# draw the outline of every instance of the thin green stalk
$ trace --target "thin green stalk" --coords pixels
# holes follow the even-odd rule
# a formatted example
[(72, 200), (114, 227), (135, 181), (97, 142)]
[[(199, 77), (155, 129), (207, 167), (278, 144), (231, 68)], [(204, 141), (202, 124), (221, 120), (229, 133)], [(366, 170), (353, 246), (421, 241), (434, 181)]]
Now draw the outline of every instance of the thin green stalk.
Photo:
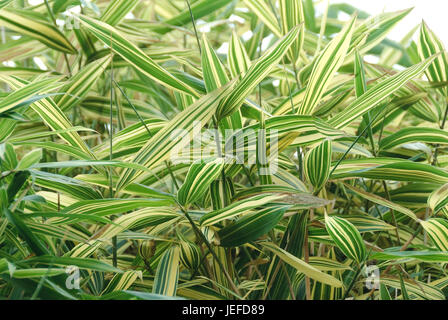
[(192, 227), (194, 231), (201, 241), (205, 244), (212, 255), (214, 259), (218, 264), (220, 268), (226, 277), (235, 293), (241, 296), (241, 294), (239, 290), (233, 281), (228, 272), (214, 251), (212, 246), (208, 240), (198, 227), (197, 227), (195, 223), (185, 208), (179, 203), (178, 204), (178, 205), (181, 210), (182, 211)]
[(340, 158), (336, 165), (335, 165), (331, 171), (329, 176), (331, 177), (331, 176), (335, 171), (340, 164), (344, 161), (346, 157), (350, 152), (353, 148), (364, 135), (368, 129), (377, 118), (380, 115), (381, 111), (370, 121), (370, 122), (364, 129), (360, 135), (358, 136), (357, 137), (350, 147), (347, 150), (342, 157), (343, 158)]
[(202, 51), (200, 42), (198, 34), (194, 17), (189, 1), (190, 0), (186, 0), (187, 5), (189, 10), (190, 17), (192, 22), (195, 34), (198, 46), (198, 48), (201, 55), (202, 53)]

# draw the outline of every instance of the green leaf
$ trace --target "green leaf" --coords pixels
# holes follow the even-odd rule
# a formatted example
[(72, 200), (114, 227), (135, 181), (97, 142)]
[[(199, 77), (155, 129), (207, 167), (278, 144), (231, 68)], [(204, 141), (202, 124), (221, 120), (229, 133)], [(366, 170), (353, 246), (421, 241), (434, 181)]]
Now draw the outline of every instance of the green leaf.
[(218, 232), (218, 234), (220, 241), (220, 245), (226, 247), (237, 247), (254, 240), (266, 234), (275, 227), (280, 220), (284, 215), (286, 210), (285, 206), (267, 208), (255, 213), (247, 215), (233, 223), (225, 227)]
[(117, 0), (110, 3), (107, 8), (103, 12), (100, 18), (100, 20), (112, 26), (119, 24), (126, 15), (131, 12), (136, 7), (140, 0)]
[[(191, 133), (195, 127), (203, 128), (211, 119), (220, 101), (229, 94), (233, 83), (229, 83), (228, 85), (210, 93), (198, 100), (187, 109), (178, 114), (162, 129), (146, 143), (134, 157), (133, 162), (144, 166), (149, 169), (153, 169), (157, 165), (168, 159), (173, 152), (178, 152), (190, 142), (191, 138)], [(128, 169), (123, 171), (117, 186), (118, 191), (136, 180), (142, 173), (136, 173), (134, 170)]]
[(345, 58), (353, 32), (356, 20), (356, 16), (354, 16), (346, 24), (344, 28), (328, 45), (321, 54), (317, 56), (307, 87), (304, 99), (298, 110), (298, 115), (313, 115), (317, 109), (319, 103), (326, 90), (329, 85), (331, 80), (342, 64)]
[(332, 146), (330, 140), (325, 140), (325, 141), (307, 153), (304, 162), (305, 164), (304, 168), (307, 179), (313, 186), (316, 191), (320, 190), (326, 183), (329, 177), (330, 173), (331, 162), (332, 156)]
[(228, 98), (223, 101), (219, 106), (217, 110), (217, 116), (218, 120), (222, 119), (230, 115), (241, 106), (246, 98), (271, 71), (282, 58), (298, 35), (302, 26), (298, 26), (293, 28), (290, 32), (278, 41), (256, 61), (251, 65), (249, 69), (242, 78), (236, 85), (234, 89), (231, 93)]
[(434, 214), (436, 214), (441, 210), (445, 208), (448, 204), (448, 184), (446, 184), (432, 193), (431, 194), (428, 199), (428, 207), (432, 209)]
[(448, 222), (446, 219), (438, 218), (433, 218), (426, 221), (420, 221), (421, 224), (434, 244), (439, 250), (444, 252), (448, 251)]
[(48, 250), (43, 243), (27, 226), (21, 218), (16, 214), (11, 212), (7, 209), (4, 209), (3, 212), (7, 219), (16, 229), (21, 238), (26, 242), (33, 253), (39, 256), (46, 255), (50, 254)]
[(316, 268), (296, 257), (272, 243), (262, 243), (263, 247), (267, 249), (272, 252), (282, 260), (289, 265), (295, 268), (296, 270), (314, 280), (340, 289), (344, 285), (338, 280), (332, 276), (328, 274), (322, 272)]
[(18, 164), (16, 170), (25, 170), (32, 166), (33, 165), (40, 162), (42, 158), (42, 149), (36, 149), (31, 151), (25, 155), (23, 157)]
[(133, 43), (126, 39), (125, 35), (113, 27), (101, 21), (82, 15), (76, 16), (85, 27), (96, 37), (106, 45), (111, 47), (111, 50), (119, 55), (141, 73), (159, 83), (175, 90), (189, 94), (198, 97), (197, 92), (192, 88), (183, 82), (173, 76), (149, 57), (139, 48)]
[(178, 199), (181, 205), (187, 205), (195, 202), (202, 198), (208, 190), (211, 183), (219, 177), (223, 169), (224, 169), (225, 159), (221, 158), (216, 158), (218, 159), (199, 160), (191, 165), (184, 183), (178, 191)]
[(122, 272), (121, 270), (116, 268), (109, 264), (99, 260), (90, 258), (83, 258), (63, 257), (59, 257), (47, 255), (41, 255), (43, 256), (29, 258), (21, 262), (31, 265), (35, 263), (38, 264), (43, 264), (57, 266), (61, 266), (65, 267), (74, 265), (81, 269), (97, 271), (106, 272), (114, 272), (118, 273)]
[(366, 248), (363, 240), (359, 232), (352, 223), (344, 219), (339, 217), (325, 215), (325, 220), (326, 228), (332, 239), (336, 244), (341, 251), (349, 258), (355, 261), (359, 264), (363, 262), (367, 255)]
[(344, 128), (357, 118), (368, 112), (388, 98), (408, 82), (422, 73), (432, 62), (437, 56), (433, 56), (428, 59), (388, 78), (380, 82), (371, 88), (360, 97), (353, 102), (329, 121), (329, 124), (338, 129)]
[(75, 54), (77, 50), (58, 28), (40, 19), (36, 19), (34, 15), (28, 11), (9, 8), (5, 9), (0, 9), (0, 24), (18, 32), (36, 39), (49, 47), (59, 51), (71, 54)]
[[(448, 74), (447, 70), (448, 66), (448, 56), (444, 46), (440, 39), (436, 36), (434, 32), (429, 28), (425, 22), (422, 22), (420, 33), (420, 36), (418, 44), (418, 53), (422, 61), (436, 54), (439, 54), (433, 61), (426, 70), (426, 74), (428, 78), (431, 82), (440, 83), (448, 81)], [(446, 86), (439, 89), (447, 98), (448, 92)]]
[(178, 283), (179, 271), (180, 253), (179, 247), (173, 246), (167, 250), (162, 257), (158, 265), (154, 281), (152, 293), (157, 294), (169, 296), (175, 296), (176, 294)]

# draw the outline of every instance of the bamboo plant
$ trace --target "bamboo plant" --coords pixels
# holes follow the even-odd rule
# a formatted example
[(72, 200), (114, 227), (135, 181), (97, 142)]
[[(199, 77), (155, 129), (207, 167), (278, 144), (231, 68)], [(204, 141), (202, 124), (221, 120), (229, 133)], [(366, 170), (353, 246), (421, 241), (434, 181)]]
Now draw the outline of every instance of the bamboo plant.
[(415, 27), (398, 43), (387, 36), (413, 9), (371, 15), (351, 6), (331, 1), (320, 11), (312, 0), (45, 0), (35, 4), (22, 0), (1, 0), (0, 5), (0, 259), (0, 297), (8, 299), (135, 299), (340, 300), (444, 300), (448, 293), (448, 161), (447, 102), (448, 58), (443, 44), (430, 28), (431, 21)]

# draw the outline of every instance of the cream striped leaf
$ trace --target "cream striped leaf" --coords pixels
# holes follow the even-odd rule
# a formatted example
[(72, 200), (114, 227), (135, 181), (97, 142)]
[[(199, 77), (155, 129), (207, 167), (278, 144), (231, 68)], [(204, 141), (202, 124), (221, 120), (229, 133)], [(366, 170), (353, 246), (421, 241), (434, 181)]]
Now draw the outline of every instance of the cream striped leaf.
[[(446, 171), (430, 165), (408, 161), (401, 161), (397, 160), (393, 161), (389, 164), (381, 165), (382, 160), (375, 165), (376, 159), (369, 164), (369, 161), (364, 161), (359, 167), (355, 166), (353, 171), (346, 168), (340, 168), (329, 178), (334, 179), (352, 178), (356, 177), (372, 179), (395, 181), (422, 182), (444, 184), (448, 183), (448, 174)], [(354, 164), (361, 162), (352, 162)]]
[(436, 214), (441, 210), (447, 207), (448, 205), (448, 184), (446, 184), (440, 188), (432, 193), (429, 197), (428, 200), (428, 207), (432, 209), (434, 214)]
[[(163, 207), (171, 204), (172, 202), (167, 200), (130, 198), (131, 199), (109, 199), (91, 200), (79, 201), (74, 204), (63, 209), (61, 212), (68, 215), (84, 214), (85, 215), (107, 216), (116, 214), (120, 214), (143, 207), (155, 208), (153, 207)], [(49, 220), (51, 223), (58, 224), (73, 221), (74, 217), (73, 216), (69, 218), (57, 218)], [(140, 212), (134, 215), (142, 214), (144, 216), (145, 212)], [(130, 215), (130, 219), (134, 217)]]
[(175, 296), (177, 289), (179, 273), (180, 253), (178, 246), (173, 246), (165, 251), (158, 265), (155, 277), (153, 286), (152, 293), (168, 296)]
[(365, 245), (363, 240), (359, 232), (352, 223), (342, 218), (333, 216), (326, 215), (325, 220), (326, 228), (328, 232), (332, 239), (341, 251), (349, 258), (355, 261), (359, 264), (363, 262), (367, 254)]
[(200, 220), (201, 226), (204, 227), (214, 225), (221, 221), (233, 218), (237, 216), (244, 215), (253, 212), (255, 208), (261, 207), (269, 203), (280, 200), (282, 198), (286, 196), (284, 195), (276, 194), (272, 195), (268, 194), (264, 194), (251, 197), (234, 203), (229, 206), (209, 213), (204, 215)]
[(58, 77), (50, 77), (50, 78), (43, 80), (31, 82), (19, 88), (0, 100), (0, 114), (4, 113), (16, 108), (17, 106), (26, 102), (34, 97), (47, 93), (58, 87), (62, 85), (57, 81), (61, 79)]
[(409, 299), (426, 300), (446, 300), (444, 293), (440, 289), (435, 286), (430, 285), (426, 283), (412, 279), (400, 281), (400, 279), (394, 278), (390, 276), (384, 276), (380, 278), (380, 283), (391, 287), (397, 289), (402, 290), (402, 283), (409, 294)]
[(439, 250), (444, 252), (448, 251), (448, 222), (446, 219), (438, 218), (433, 218), (426, 221), (420, 221), (422, 226), (429, 236), (434, 244)]
[[(73, 127), (67, 117), (54, 102), (51, 98), (48, 98), (43, 100), (34, 102), (31, 107), (52, 130), (61, 132), (57, 134), (64, 140), (72, 146), (81, 150), (87, 154), (90, 158), (94, 159), (95, 156), (87, 145), (76, 131), (70, 131)], [(0, 80), (4, 81), (15, 90), (22, 88), (28, 84), (28, 82), (24, 80), (11, 77), (5, 77), (0, 74)]]
[(387, 99), (408, 82), (422, 73), (432, 62), (437, 56), (433, 56), (428, 59), (405, 70), (377, 84), (371, 88), (359, 98), (353, 102), (329, 121), (329, 124), (339, 129), (343, 128), (359, 117), (363, 115)]
[(192, 204), (204, 196), (209, 189), (211, 183), (219, 177), (224, 168), (225, 160), (221, 157), (216, 159), (203, 159), (197, 161), (191, 165), (184, 183), (178, 191), (178, 200), (181, 205), (187, 205)]
[(206, 37), (205, 32), (202, 37), (202, 69), (204, 80), (205, 85), (207, 92), (211, 92), (225, 85), (229, 80), (225, 68), (214, 51)]
[(273, 243), (266, 242), (262, 243), (263, 247), (274, 253), (277, 256), (283, 261), (294, 268), (299, 272), (318, 282), (319, 282), (335, 287), (340, 288), (344, 286), (341, 281), (328, 274), (321, 271), (317, 268), (305, 262), (297, 257), (273, 244)]
[(9, 8), (0, 10), (0, 24), (20, 33), (36, 39), (49, 47), (62, 52), (73, 54), (75, 54), (77, 51), (68, 39), (54, 26), (42, 20), (36, 19), (34, 15), (28, 11)]
[(387, 200), (374, 194), (363, 191), (347, 184), (344, 184), (344, 186), (358, 195), (372, 202), (386, 207), (401, 213), (409, 217), (415, 221), (419, 221), (416, 215), (410, 210), (397, 204)]
[(350, 43), (356, 20), (356, 16), (354, 16), (346, 24), (342, 30), (326, 47), (321, 54), (319, 54), (314, 62), (314, 66), (307, 87), (304, 99), (298, 111), (298, 114), (303, 115), (311, 115), (315, 112), (322, 97), (330, 84), (333, 77), (342, 64), (346, 56)]
[(68, 110), (81, 101), (89, 92), (92, 86), (105, 71), (111, 61), (111, 56), (108, 55), (89, 64), (76, 73), (67, 84), (62, 87), (60, 91), (64, 93), (64, 95), (54, 97), (53, 99), (60, 109), (64, 111)]
[(155, 62), (133, 43), (126, 39), (126, 36), (113, 27), (101, 21), (82, 15), (76, 16), (87, 29), (91, 31), (93, 35), (103, 42), (106, 46), (111, 46), (113, 51), (121, 56), (121, 57), (146, 76), (161, 84), (178, 91), (190, 94), (196, 97), (199, 96), (197, 92), (187, 84), (176, 78)]
[[(187, 109), (178, 114), (162, 129), (146, 143), (134, 157), (133, 162), (144, 166), (151, 170), (159, 164), (168, 159), (173, 152), (178, 152), (185, 146), (189, 144), (192, 138), (191, 133), (196, 124), (203, 127), (211, 120), (220, 101), (229, 94), (232, 88), (233, 81), (224, 87), (210, 93), (198, 100)], [(137, 172), (132, 169), (124, 170), (118, 182), (117, 191), (131, 183), (141, 176), (142, 172)], [(176, 129), (181, 130), (176, 133)]]
[(232, 180), (227, 176), (225, 180), (219, 179), (214, 181), (210, 186), (210, 194), (213, 210), (221, 209), (231, 204), (231, 200), (234, 195), (234, 188)]
[(307, 153), (304, 161), (305, 165), (304, 167), (306, 176), (308, 181), (309, 181), (316, 191), (320, 190), (326, 183), (329, 177), (331, 165), (332, 153), (332, 145), (331, 140), (327, 139), (325, 141), (317, 146)]
[[(425, 22), (422, 22), (419, 39), (418, 46), (418, 52), (421, 60), (427, 59), (435, 54), (440, 53), (437, 57), (427, 69), (426, 74), (429, 80), (433, 82), (439, 83), (443, 83), (448, 81), (448, 55), (443, 44), (433, 31), (429, 28)], [(441, 93), (448, 97), (448, 91), (445, 86), (439, 89)]]
[[(283, 35), (290, 31), (294, 27), (300, 25), (305, 21), (303, 5), (302, 1), (292, 0), (279, 0), (279, 8), (281, 20), (282, 29)], [(289, 53), (290, 58), (292, 63), (296, 63), (302, 49), (303, 44), (305, 37), (305, 28), (301, 28), (301, 30), (295, 42), (291, 46)]]
[(42, 158), (42, 149), (35, 149), (24, 155), (18, 164), (16, 168), (16, 170), (24, 170), (39, 162)]
[(245, 74), (251, 65), (251, 61), (245, 48), (235, 30), (232, 33), (231, 40), (229, 44), (228, 57), (228, 63), (232, 77), (235, 78), (241, 75)]
[(181, 239), (181, 241), (179, 245), (180, 247), (180, 259), (183, 265), (190, 270), (194, 271), (193, 272), (199, 268), (201, 263), (201, 252), (199, 247), (194, 243), (185, 239)]
[(233, 223), (228, 225), (219, 231), (218, 234), (220, 241), (220, 245), (226, 247), (237, 247), (254, 240), (265, 235), (277, 225), (284, 215), (287, 208), (286, 206), (276, 206), (267, 208), (253, 214), (250, 214), (245, 216)]
[(156, 208), (147, 207), (121, 216), (114, 220), (112, 224), (107, 226), (101, 234), (99, 238), (102, 240), (107, 240), (121, 233), (126, 230), (137, 229), (142, 229), (158, 225), (172, 220), (181, 218), (183, 216), (178, 213), (173, 210), (174, 209), (164, 207)]
[(380, 149), (387, 150), (404, 144), (416, 142), (421, 142), (435, 144), (448, 144), (448, 133), (443, 130), (434, 128), (416, 127), (406, 128), (402, 129), (397, 132), (382, 139), (380, 143)]
[[(366, 19), (357, 27), (353, 35), (353, 39), (350, 51), (352, 54), (357, 46), (360, 54), (367, 54), (372, 49), (383, 41), (394, 28), (401, 21), (411, 12), (413, 8), (393, 12), (384, 12), (378, 15), (373, 16)], [(346, 60), (350, 61), (354, 58), (351, 56)]]
[(143, 278), (142, 271), (137, 271), (132, 270), (117, 274), (116, 274), (108, 284), (101, 294), (102, 295), (104, 295), (112, 292), (126, 290), (130, 288), (137, 279), (142, 279)]
[(272, 31), (274, 35), (281, 39), (282, 34), (279, 24), (278, 26), (278, 21), (275, 15), (271, 10), (266, 0), (243, 0), (245, 5), (248, 7), (251, 12), (255, 13), (258, 18)]
[(116, 0), (111, 2), (105, 10), (101, 16), (100, 20), (112, 26), (119, 24), (126, 15), (131, 12), (136, 7), (140, 0)]
[(296, 26), (288, 34), (278, 41), (255, 62), (254, 62), (246, 73), (238, 83), (228, 98), (223, 101), (219, 106), (217, 110), (217, 116), (219, 120), (231, 115), (234, 111), (240, 107), (246, 98), (270, 72), (282, 58), (298, 35), (302, 26)]

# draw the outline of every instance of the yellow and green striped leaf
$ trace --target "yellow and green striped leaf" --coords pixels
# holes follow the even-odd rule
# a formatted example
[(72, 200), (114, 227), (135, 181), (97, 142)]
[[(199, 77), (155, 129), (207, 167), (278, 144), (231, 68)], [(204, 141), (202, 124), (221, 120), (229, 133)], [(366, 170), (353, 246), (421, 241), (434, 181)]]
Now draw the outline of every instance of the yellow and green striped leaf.
[(177, 290), (179, 273), (180, 251), (178, 246), (171, 246), (163, 255), (158, 265), (154, 281), (152, 293), (169, 296), (175, 296)]
[(194, 203), (204, 196), (209, 189), (211, 183), (219, 177), (224, 168), (225, 160), (224, 158), (218, 158), (216, 159), (206, 159), (197, 161), (191, 165), (184, 183), (178, 191), (178, 200), (181, 205), (186, 205)]
[(367, 255), (366, 248), (363, 240), (359, 232), (352, 223), (342, 218), (333, 216), (325, 215), (325, 222), (326, 228), (332, 239), (340, 250), (349, 258), (355, 261), (359, 264), (363, 262)]
[(434, 214), (436, 214), (441, 210), (447, 207), (448, 205), (448, 184), (446, 184), (440, 188), (432, 193), (429, 197), (428, 200), (428, 207), (432, 209)]
[[(371, 160), (363, 161), (365, 163), (360, 163), (360, 166), (355, 166), (353, 171), (347, 168), (338, 168), (330, 178), (331, 180), (338, 179), (359, 177), (363, 178), (396, 181), (422, 182), (442, 184), (448, 183), (448, 174), (446, 171), (430, 165), (408, 161), (392, 160), (390, 164), (381, 165), (382, 161), (378, 162), (376, 158)], [(358, 164), (359, 161), (346, 162), (349, 163)], [(368, 166), (368, 162), (373, 162), (372, 166)]]
[(37, 101), (32, 98), (36, 97), (39, 98), (42, 94), (50, 92), (54, 89), (62, 85), (57, 81), (61, 79), (57, 77), (51, 77), (49, 79), (31, 82), (22, 87), (19, 88), (0, 100), (0, 114), (10, 111), (25, 103)]
[(305, 96), (298, 110), (298, 115), (310, 115), (314, 114), (323, 95), (330, 84), (331, 80), (342, 64), (346, 56), (347, 51), (349, 47), (356, 20), (356, 16), (353, 16), (343, 29), (327, 46), (320, 55), (317, 56), (306, 90)]
[(360, 97), (353, 102), (329, 121), (331, 125), (339, 129), (343, 128), (350, 124), (354, 120), (371, 110), (387, 99), (408, 82), (422, 73), (432, 62), (437, 56), (433, 56), (428, 59), (388, 78), (380, 82), (371, 88)]
[(220, 241), (220, 245), (226, 247), (237, 247), (254, 240), (266, 234), (275, 227), (284, 215), (286, 210), (286, 206), (281, 206), (277, 207), (270, 207), (255, 213), (247, 215), (220, 230), (218, 234)]
[(433, 218), (426, 221), (422, 221), (420, 222), (422, 226), (429, 236), (434, 244), (439, 250), (444, 252), (448, 251), (448, 220), (441, 218)]
[(253, 212), (255, 208), (261, 207), (269, 203), (280, 200), (282, 198), (286, 195), (272, 195), (266, 194), (264, 195), (259, 195), (248, 198), (234, 203), (227, 207), (206, 214), (201, 218), (200, 222), (202, 227), (209, 226), (219, 223), (221, 221), (233, 218), (237, 216), (244, 215)]
[[(162, 129), (147, 142), (134, 157), (133, 162), (144, 166), (149, 169), (153, 169), (157, 165), (168, 159), (173, 151), (179, 151), (185, 146), (189, 144), (192, 138), (191, 133), (194, 127), (198, 125), (202, 128), (210, 121), (213, 116), (220, 101), (230, 93), (233, 83), (229, 84), (208, 94), (197, 101), (187, 109), (178, 114)], [(117, 189), (120, 190), (137, 179), (143, 173), (130, 169), (124, 170), (118, 182)], [(177, 135), (172, 136), (176, 129), (182, 130)]]
[(118, 54), (131, 65), (143, 74), (153, 80), (169, 88), (198, 97), (198, 93), (192, 88), (172, 75), (146, 55), (143, 51), (130, 41), (126, 39), (125, 35), (113, 27), (101, 21), (82, 15), (76, 16), (89, 31), (106, 45), (111, 47), (111, 50)]
[(241, 106), (245, 99), (270, 72), (282, 58), (298, 35), (302, 26), (296, 26), (289, 33), (282, 38), (256, 61), (251, 65), (249, 69), (242, 78), (236, 85), (229, 97), (220, 104), (217, 110), (217, 115), (218, 119), (222, 119), (230, 115)]
[[(292, 28), (302, 24), (305, 21), (303, 5), (302, 1), (290, 0), (279, 0), (279, 8), (281, 20), (281, 25), (283, 34), (285, 34), (291, 30)], [(296, 63), (300, 55), (305, 37), (305, 28), (301, 28), (300, 34), (298, 36), (295, 42), (291, 46), (289, 53), (290, 58), (292, 63)]]
[(141, 0), (117, 0), (110, 3), (101, 16), (100, 20), (112, 26), (114, 26), (120, 23), (124, 17), (134, 9)]
[[(435, 54), (441, 53), (433, 61), (426, 70), (426, 74), (428, 78), (431, 82), (439, 83), (443, 83), (448, 81), (448, 56), (444, 46), (440, 39), (436, 36), (434, 32), (429, 28), (425, 22), (422, 22), (420, 33), (420, 36), (418, 44), (418, 52), (421, 60), (427, 59)], [(448, 92), (445, 86), (439, 89), (445, 96), (448, 96)]]
[(68, 39), (54, 26), (42, 20), (38, 20), (28, 11), (9, 8), (0, 9), (0, 24), (20, 33), (31, 37), (41, 42), (49, 47), (62, 52), (73, 54), (75, 54), (77, 51)]
[(68, 110), (80, 102), (89, 92), (93, 85), (105, 71), (111, 61), (111, 56), (106, 56), (87, 65), (75, 74), (68, 83), (59, 90), (65, 94), (61, 96), (57, 96), (53, 99), (54, 101), (62, 111)]
[(244, 46), (235, 31), (233, 30), (231, 40), (229, 44), (228, 57), (228, 63), (232, 77), (235, 78), (241, 75), (245, 74), (251, 65), (251, 61), (247, 52)]
[(243, 0), (245, 5), (248, 7), (251, 12), (255, 13), (258, 18), (272, 31), (274, 35), (281, 39), (282, 36), (282, 31), (279, 25), (278, 26), (278, 21), (275, 15), (270, 8), (266, 0)]
[(421, 142), (435, 144), (448, 144), (448, 133), (443, 130), (434, 128), (416, 127), (411, 128), (406, 128), (402, 129), (397, 132), (382, 139), (380, 143), (380, 149), (387, 150), (404, 144), (416, 142)]
[[(72, 125), (65, 114), (58, 107), (50, 97), (43, 100), (34, 102), (31, 107), (52, 130), (61, 132), (57, 134), (64, 140), (72, 146), (81, 150), (89, 157), (94, 160), (95, 156), (87, 145), (76, 131), (71, 131)], [(0, 76), (0, 80), (5, 81), (8, 85), (14, 89), (19, 89), (24, 87), (30, 82), (17, 78)]]
[(304, 167), (306, 176), (308, 181), (309, 181), (316, 191), (320, 190), (326, 183), (329, 177), (330, 173), (332, 154), (332, 147), (331, 140), (326, 139), (325, 141), (307, 153), (304, 161), (305, 165)]
[(305, 262), (297, 257), (286, 251), (280, 248), (276, 245), (272, 243), (266, 242), (262, 243), (263, 247), (274, 253), (277, 256), (283, 261), (294, 268), (299, 272), (314, 280), (334, 287), (339, 288), (344, 287), (341, 281), (328, 274), (321, 271), (317, 268)]
[(205, 34), (203, 34), (201, 43), (202, 51), (202, 70), (204, 78), (204, 83), (208, 92), (211, 92), (225, 85), (229, 80), (225, 68), (214, 51), (207, 39)]
[(387, 200), (374, 194), (363, 191), (347, 184), (344, 184), (345, 187), (360, 196), (372, 202), (386, 207), (399, 212), (409, 217), (415, 221), (419, 221), (416, 215), (410, 210), (397, 204)]

